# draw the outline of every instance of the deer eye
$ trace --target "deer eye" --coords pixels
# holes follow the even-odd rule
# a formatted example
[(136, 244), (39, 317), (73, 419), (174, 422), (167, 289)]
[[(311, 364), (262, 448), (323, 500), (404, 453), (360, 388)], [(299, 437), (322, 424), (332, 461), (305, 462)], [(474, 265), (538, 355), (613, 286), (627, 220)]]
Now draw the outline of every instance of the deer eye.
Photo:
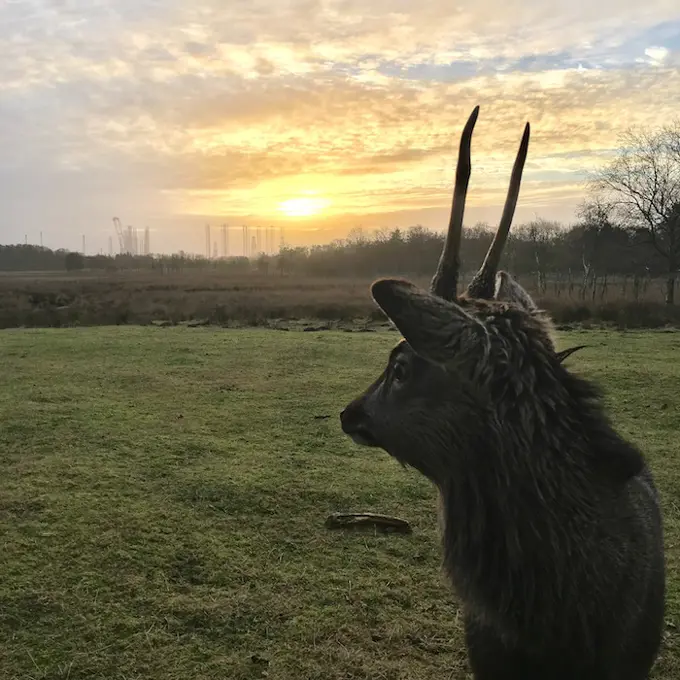
[(393, 367), (392, 371), (393, 375), (393, 379), (398, 382), (403, 382), (407, 379), (408, 373), (407, 367), (405, 363), (401, 362), (396, 362)]

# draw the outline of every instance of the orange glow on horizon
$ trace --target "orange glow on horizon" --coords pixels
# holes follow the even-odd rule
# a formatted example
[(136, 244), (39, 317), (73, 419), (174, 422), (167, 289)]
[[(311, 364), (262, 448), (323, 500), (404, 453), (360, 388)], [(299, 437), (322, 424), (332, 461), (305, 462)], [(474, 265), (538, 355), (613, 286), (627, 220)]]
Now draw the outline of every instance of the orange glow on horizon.
[(286, 200), (280, 203), (278, 207), (279, 211), (290, 217), (307, 217), (317, 215), (331, 205), (329, 200), (315, 197), (299, 197)]

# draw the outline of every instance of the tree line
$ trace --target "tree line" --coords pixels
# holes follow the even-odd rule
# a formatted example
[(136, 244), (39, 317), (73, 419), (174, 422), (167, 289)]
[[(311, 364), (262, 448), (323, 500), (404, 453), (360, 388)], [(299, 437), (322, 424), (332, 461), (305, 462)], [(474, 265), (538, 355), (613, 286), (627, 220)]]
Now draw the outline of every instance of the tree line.
[[(383, 275), (430, 276), (434, 270), (443, 245), (444, 234), (417, 225), (407, 229), (382, 229), (369, 233), (359, 229), (353, 230), (346, 239), (339, 239), (329, 244), (306, 247), (283, 247), (277, 255), (261, 255), (252, 258), (232, 257), (207, 260), (204, 256), (185, 254), (143, 256), (117, 255), (113, 257), (101, 255), (85, 256), (79, 253), (28, 245), (0, 246), (0, 271), (95, 270), (106, 271), (149, 270), (161, 273), (214, 270), (230, 273), (251, 273), (324, 277), (355, 277), (366, 278)], [(532, 278), (536, 289), (543, 290), (548, 281), (556, 277), (590, 285), (606, 277), (619, 276), (658, 277), (666, 274), (666, 263), (662, 255), (642, 235), (606, 221), (586, 220), (568, 228), (556, 222), (539, 219), (513, 227), (503, 255), (503, 267), (523, 278)], [(461, 249), (462, 268), (471, 275), (483, 259), (496, 229), (484, 223), (465, 229)]]

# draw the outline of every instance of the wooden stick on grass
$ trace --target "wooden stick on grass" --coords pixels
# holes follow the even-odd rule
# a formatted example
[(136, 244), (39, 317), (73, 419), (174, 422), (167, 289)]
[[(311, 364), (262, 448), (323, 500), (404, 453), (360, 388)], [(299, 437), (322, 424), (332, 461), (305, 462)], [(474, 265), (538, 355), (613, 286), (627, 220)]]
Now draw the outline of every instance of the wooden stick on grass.
[(407, 534), (411, 533), (412, 529), (408, 521), (397, 517), (367, 512), (362, 513), (334, 513), (328, 516), (325, 523), (326, 527), (330, 529), (350, 528), (370, 526), (373, 526), (385, 532), (397, 532)]

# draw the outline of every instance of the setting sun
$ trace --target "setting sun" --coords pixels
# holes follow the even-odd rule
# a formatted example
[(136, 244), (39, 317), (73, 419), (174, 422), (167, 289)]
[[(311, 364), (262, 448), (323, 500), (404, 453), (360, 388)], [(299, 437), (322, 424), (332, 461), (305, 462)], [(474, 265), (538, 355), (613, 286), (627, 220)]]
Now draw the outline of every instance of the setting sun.
[(279, 210), (290, 217), (304, 217), (318, 214), (330, 205), (330, 201), (320, 198), (295, 198), (284, 201), (279, 204)]

